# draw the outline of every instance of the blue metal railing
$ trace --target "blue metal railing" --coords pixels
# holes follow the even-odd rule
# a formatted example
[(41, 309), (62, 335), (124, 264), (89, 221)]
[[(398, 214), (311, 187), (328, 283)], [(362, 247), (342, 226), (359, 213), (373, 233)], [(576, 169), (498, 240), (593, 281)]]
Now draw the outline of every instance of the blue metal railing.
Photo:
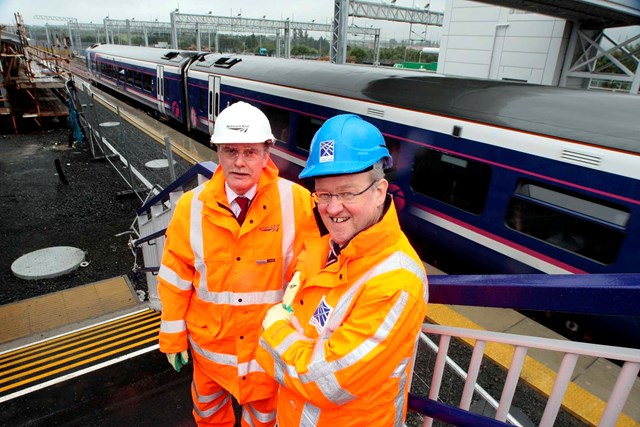
[(198, 163), (193, 166), (182, 175), (155, 196), (147, 201), (142, 207), (137, 210), (138, 215), (142, 214), (148, 211), (152, 206), (165, 201), (169, 199), (170, 193), (182, 187), (186, 184), (194, 180), (198, 175), (202, 175), (208, 178), (212, 176), (217, 166), (216, 162), (208, 161), (206, 162)]
[(524, 275), (437, 275), (429, 276), (429, 302), (433, 303), (506, 308), (524, 310), (581, 313), (601, 315), (640, 316), (640, 273), (614, 274), (560, 275), (532, 274)]

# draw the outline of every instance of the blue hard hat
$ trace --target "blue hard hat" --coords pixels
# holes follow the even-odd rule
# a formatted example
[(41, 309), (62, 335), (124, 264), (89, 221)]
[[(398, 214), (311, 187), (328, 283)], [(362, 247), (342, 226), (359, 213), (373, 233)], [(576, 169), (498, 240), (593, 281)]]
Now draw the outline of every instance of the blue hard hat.
[(353, 114), (342, 114), (331, 118), (324, 123), (316, 133), (312, 139), (309, 156), (305, 167), (300, 174), (298, 178), (305, 178), (356, 173), (366, 170), (382, 159), (385, 159), (384, 169), (392, 167), (392, 159), (386, 146), (384, 138), (380, 131), (372, 124)]

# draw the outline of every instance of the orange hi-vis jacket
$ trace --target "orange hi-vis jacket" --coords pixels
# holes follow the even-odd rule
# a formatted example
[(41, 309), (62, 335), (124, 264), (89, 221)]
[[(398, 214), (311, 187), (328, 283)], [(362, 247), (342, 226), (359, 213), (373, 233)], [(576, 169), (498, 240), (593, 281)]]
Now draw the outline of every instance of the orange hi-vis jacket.
[(234, 395), (240, 403), (263, 399), (277, 392), (277, 385), (255, 361), (255, 353), (261, 331), (261, 323), (267, 310), (282, 299), (283, 289), (292, 276), (295, 263), (304, 243), (311, 235), (320, 236), (313, 214), (313, 202), (309, 192), (301, 186), (279, 177), (277, 167), (270, 159), (258, 183), (257, 192), (249, 207), (246, 218), (241, 227), (230, 209), (225, 191), (224, 176), (219, 166), (210, 180), (180, 197), (168, 228), (158, 280), (158, 289), (162, 307), (161, 324), (159, 337), (160, 351), (166, 353), (178, 353), (189, 348), (217, 367), (209, 373), (211, 378)]
[(392, 203), (381, 221), (356, 235), (341, 252), (336, 263), (324, 267), (329, 251), (329, 236), (325, 236), (307, 245), (306, 253), (302, 254), (297, 268), (301, 270), (301, 287), (292, 303), (293, 313), (292, 322), (277, 321), (263, 332), (257, 354), (258, 362), (281, 384), (277, 412), (278, 425), (290, 427), (297, 426), (339, 427), (354, 426), (402, 426), (406, 415), (408, 388), (411, 378), (413, 359), (421, 326), (424, 320), (428, 295), (426, 273), (422, 263), (400, 228), (395, 209)]

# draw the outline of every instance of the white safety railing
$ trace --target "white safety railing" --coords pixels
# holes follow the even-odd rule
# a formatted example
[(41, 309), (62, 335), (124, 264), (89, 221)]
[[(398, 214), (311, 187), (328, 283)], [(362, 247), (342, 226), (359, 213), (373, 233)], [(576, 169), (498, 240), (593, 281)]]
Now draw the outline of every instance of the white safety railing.
[[(447, 363), (449, 346), (452, 337), (475, 341), (471, 358), (466, 374), (463, 368), (453, 369), (465, 379), (464, 388), (460, 399), (459, 408), (465, 411), (469, 410), (474, 391), (480, 391), (477, 381), (487, 343), (507, 344), (514, 347), (514, 352), (501, 395), (496, 408), (494, 399), (486, 399), (489, 403), (494, 405), (495, 413), (495, 420), (517, 424), (508, 415), (525, 360), (528, 349), (539, 349), (562, 353), (563, 357), (544, 410), (539, 427), (550, 427), (554, 425), (572, 377), (579, 356), (587, 356), (619, 361), (622, 365), (603, 412), (597, 425), (601, 427), (615, 426), (640, 371), (640, 349), (635, 349), (536, 337), (436, 325), (424, 324), (422, 330), (421, 339), (428, 344), (432, 340), (425, 334), (433, 334), (440, 337), (438, 346), (432, 345), (437, 354), (428, 398), (432, 401), (438, 401), (444, 370)], [(423, 425), (427, 427), (432, 425), (433, 419), (427, 416)], [(480, 419), (471, 425), (483, 425)]]

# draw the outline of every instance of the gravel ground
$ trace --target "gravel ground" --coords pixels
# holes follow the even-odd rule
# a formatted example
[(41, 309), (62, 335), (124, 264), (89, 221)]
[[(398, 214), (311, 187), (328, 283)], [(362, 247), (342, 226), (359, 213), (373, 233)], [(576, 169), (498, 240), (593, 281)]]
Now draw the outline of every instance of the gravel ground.
[[(118, 198), (117, 193), (127, 189), (127, 185), (108, 162), (93, 161), (88, 145), (69, 148), (69, 130), (63, 129), (39, 134), (17, 135), (1, 135), (0, 140), (0, 195), (2, 202), (0, 215), (0, 304), (5, 304), (122, 275), (128, 275), (138, 287), (144, 286), (132, 273), (134, 258), (128, 248), (128, 234), (116, 236), (129, 230), (135, 218), (135, 210), (142, 205), (136, 196)], [(40, 249), (53, 246), (73, 246), (84, 251), (89, 265), (61, 277), (39, 280), (26, 280), (15, 277), (11, 271), (11, 264), (22, 255)], [(55, 165), (56, 160), (60, 161), (67, 186), (58, 176)]]

